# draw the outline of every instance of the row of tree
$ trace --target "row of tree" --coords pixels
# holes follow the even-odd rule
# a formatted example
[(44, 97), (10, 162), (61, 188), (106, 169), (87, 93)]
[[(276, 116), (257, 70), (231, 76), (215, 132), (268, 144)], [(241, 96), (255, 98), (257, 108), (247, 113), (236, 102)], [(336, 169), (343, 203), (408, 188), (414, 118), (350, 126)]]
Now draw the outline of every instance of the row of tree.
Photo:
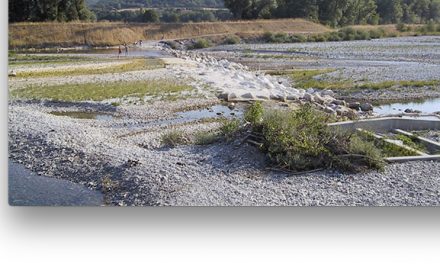
[(225, 5), (233, 14), (235, 18), (240, 19), (273, 18), (288, 18), (297, 17), (306, 18), (334, 26), (341, 26), (353, 24), (406, 23), (425, 23), (429, 21), (440, 21), (440, 0), (225, 0)]
[(137, 10), (128, 10), (122, 11), (97, 8), (93, 10), (95, 11), (98, 20), (113, 21), (135, 22), (148, 23), (155, 23), (160, 22), (164, 23), (195, 22), (209, 21), (210, 22), (222, 20), (229, 20), (233, 18), (231, 13), (227, 10), (200, 10), (202, 9), (194, 10), (172, 9), (163, 9), (159, 10), (153, 9), (145, 9), (141, 8)]
[(203, 7), (218, 8), (223, 7), (223, 0), (86, 0), (91, 7), (98, 7), (100, 8), (105, 7), (109, 7), (117, 9), (134, 8), (199, 8)]
[(34, 21), (62, 21), (87, 20), (91, 21), (96, 20), (94, 13), (90, 11), (86, 5), (84, 0), (9, 0), (9, 22)]

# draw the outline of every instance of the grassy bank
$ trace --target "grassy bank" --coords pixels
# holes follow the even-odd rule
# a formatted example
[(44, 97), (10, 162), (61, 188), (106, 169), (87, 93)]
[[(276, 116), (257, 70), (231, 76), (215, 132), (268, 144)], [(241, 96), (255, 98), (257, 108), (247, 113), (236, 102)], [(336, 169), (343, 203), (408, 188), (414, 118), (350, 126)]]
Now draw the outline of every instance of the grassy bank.
[(195, 38), (201, 36), (231, 35), (235, 34), (256, 35), (260, 35), (266, 32), (283, 32), (303, 34), (321, 33), (331, 31), (328, 27), (301, 19), (281, 19), (275, 20), (234, 21), (224, 22), (184, 23), (152, 24), (141, 24), (135, 23), (131, 24), (103, 22), (95, 23), (19, 23), (9, 24), (9, 48), (20, 48), (67, 47), (86, 45), (95, 46), (111, 46), (120, 44), (125, 42), (132, 43), (141, 39), (146, 40), (176, 39)]
[(14, 90), (9, 93), (12, 98), (37, 99), (45, 99), (59, 101), (100, 101), (110, 99), (128, 97), (134, 97), (141, 98), (147, 96), (160, 96), (165, 99), (170, 98), (175, 98), (180, 92), (193, 90), (191, 86), (166, 80), (151, 80), (147, 81), (124, 82), (104, 83), (71, 84), (67, 84), (50, 86), (31, 86), (26, 88)]

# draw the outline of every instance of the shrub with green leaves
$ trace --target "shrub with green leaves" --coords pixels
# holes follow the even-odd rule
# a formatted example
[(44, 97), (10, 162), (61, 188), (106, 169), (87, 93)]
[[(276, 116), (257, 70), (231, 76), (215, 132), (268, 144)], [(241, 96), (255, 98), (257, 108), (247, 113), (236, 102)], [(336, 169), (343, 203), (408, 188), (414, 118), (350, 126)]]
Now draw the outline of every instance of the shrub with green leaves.
[(172, 131), (171, 131), (162, 135), (161, 138), (161, 143), (163, 146), (170, 147), (174, 147), (180, 145), (186, 144), (188, 141), (187, 137), (186, 137), (182, 131), (174, 130)]
[[(331, 117), (324, 113), (315, 109), (310, 105), (305, 105), (294, 111), (282, 110), (263, 110), (261, 122), (258, 118), (248, 118), (251, 122), (254, 133), (262, 134), (263, 140), (263, 145), (262, 150), (266, 152), (271, 162), (277, 167), (294, 171), (304, 171), (322, 168), (338, 168), (342, 170), (355, 171), (367, 168), (382, 168), (383, 162), (379, 151), (372, 143), (362, 142), (360, 138), (353, 139), (353, 133), (340, 133), (329, 128), (327, 124)], [(258, 115), (247, 114), (252, 117), (260, 115), (259, 108), (255, 107), (258, 111), (253, 110), (248, 112), (258, 112)]]
[(208, 145), (213, 143), (219, 140), (219, 136), (218, 133), (210, 131), (202, 131), (197, 133), (196, 133), (194, 137), (194, 143), (197, 145)]
[(201, 49), (208, 48), (212, 46), (212, 43), (208, 40), (203, 38), (195, 41), (189, 48), (190, 49)]
[(225, 120), (220, 128), (220, 134), (228, 140), (232, 139), (234, 135), (236, 135), (240, 130), (240, 120), (236, 119), (231, 119), (233, 120)]
[(264, 110), (261, 102), (259, 101), (257, 101), (252, 104), (245, 113), (244, 117), (245, 121), (249, 122), (255, 125), (260, 124), (262, 121)]
[(233, 35), (229, 36), (225, 39), (224, 44), (229, 45), (239, 44), (241, 41), (240, 37), (239, 37), (236, 35)]

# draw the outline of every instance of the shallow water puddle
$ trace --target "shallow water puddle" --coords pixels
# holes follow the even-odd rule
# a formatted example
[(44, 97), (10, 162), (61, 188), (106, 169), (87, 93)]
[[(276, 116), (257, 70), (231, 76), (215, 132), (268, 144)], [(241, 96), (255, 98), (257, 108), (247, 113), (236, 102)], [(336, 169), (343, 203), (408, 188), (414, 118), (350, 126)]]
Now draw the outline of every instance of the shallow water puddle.
[(209, 118), (224, 117), (241, 117), (243, 114), (243, 110), (240, 108), (232, 108), (232, 109), (227, 106), (223, 105), (214, 105), (214, 106), (203, 109), (196, 110), (176, 113), (178, 115), (182, 118), (190, 121), (193, 120)]
[[(129, 48), (128, 55), (126, 56), (131, 57), (142, 57), (157, 58), (168, 57), (171, 56), (167, 53), (163, 51), (157, 50), (137, 48)], [(118, 49), (89, 49), (87, 50), (78, 50), (67, 52), (66, 53), (88, 54), (89, 55), (98, 54), (113, 55), (117, 56), (118, 54)], [(123, 49), (123, 53), (121, 55), (122, 57), (126, 57), (123, 47), (120, 47)]]
[(56, 116), (64, 116), (77, 119), (87, 119), (105, 121), (110, 121), (116, 118), (114, 115), (102, 113), (95, 112), (75, 111), (64, 111), (66, 112), (58, 111), (54, 111), (49, 113)]
[(414, 110), (421, 111), (421, 113), (429, 113), (429, 114), (440, 111), (440, 97), (435, 99), (431, 99), (422, 101), (408, 102), (388, 104), (381, 105), (376, 107), (374, 111), (378, 114), (383, 115), (389, 115), (402, 114), (406, 109), (410, 109)]
[(160, 126), (175, 125), (185, 123), (195, 122), (200, 121), (205, 119), (226, 118), (230, 119), (233, 118), (238, 118), (242, 117), (244, 112), (244, 107), (240, 106), (231, 109), (227, 106), (223, 105), (216, 105), (202, 109), (188, 111), (176, 112), (175, 114), (175, 118), (142, 122), (134, 124), (123, 124), (131, 128), (143, 128), (146, 126)]

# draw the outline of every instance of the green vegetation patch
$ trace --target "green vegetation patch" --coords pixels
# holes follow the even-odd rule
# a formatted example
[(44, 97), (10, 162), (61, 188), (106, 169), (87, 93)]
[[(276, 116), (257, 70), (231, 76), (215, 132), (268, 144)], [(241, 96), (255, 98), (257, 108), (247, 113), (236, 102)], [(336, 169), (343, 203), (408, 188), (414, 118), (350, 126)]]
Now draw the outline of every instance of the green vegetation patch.
[(194, 144), (199, 145), (207, 145), (212, 144), (219, 140), (220, 138), (219, 134), (217, 132), (213, 131), (201, 131), (197, 133), (196, 133), (194, 137)]
[(431, 87), (440, 85), (440, 80), (417, 81), (413, 80), (407, 81), (387, 81), (375, 83), (368, 83), (356, 84), (351, 80), (320, 80), (316, 79), (317, 76), (337, 71), (334, 69), (301, 69), (299, 70), (277, 71), (268, 71), (267, 74), (274, 75), (281, 75), (289, 77), (295, 82), (295, 87), (304, 89), (313, 88), (324, 90), (326, 89), (337, 90), (350, 90), (354, 91), (367, 89), (372, 90), (377, 90), (394, 88), (405, 87)]
[(188, 137), (181, 131), (177, 130), (173, 130), (171, 131), (166, 133), (161, 136), (161, 145), (167, 147), (175, 147), (179, 145), (187, 144), (189, 141)]
[(342, 133), (330, 129), (327, 125), (331, 117), (322, 112), (316, 110), (310, 105), (305, 105), (294, 111), (280, 110), (266, 110), (260, 105), (256, 105), (250, 108), (251, 113), (247, 114), (247, 120), (251, 122), (252, 132), (262, 137), (262, 150), (266, 152), (273, 165), (282, 169), (301, 172), (300, 171), (328, 168), (336, 168), (349, 171), (356, 171), (370, 168), (381, 169), (384, 163), (379, 150), (371, 143), (362, 139), (353, 133)]
[(212, 45), (211, 41), (207, 39), (203, 38), (197, 40), (188, 47), (190, 49), (202, 49), (211, 47)]
[(161, 68), (166, 67), (162, 60), (158, 59), (134, 59), (121, 64), (111, 65), (106, 66), (101, 68), (93, 68), (86, 65), (85, 67), (75, 67), (68, 69), (50, 69), (38, 71), (29, 71), (17, 72), (17, 77), (31, 78), (42, 77), (72, 76), (94, 74), (118, 73), (125, 72), (141, 70), (149, 70)]
[(335, 69), (300, 69), (302, 70), (278, 71), (271, 71), (266, 73), (273, 75), (283, 75), (291, 78), (295, 83), (295, 87), (305, 89), (311, 88), (322, 89), (322, 90), (329, 89), (336, 90), (347, 89), (351, 89), (355, 86), (352, 80), (338, 80), (336, 81), (318, 80), (314, 78), (318, 76), (336, 71)]
[(374, 90), (387, 89), (394, 87), (418, 87), (433, 86), (440, 85), (440, 81), (436, 80), (424, 81), (415, 81), (411, 80), (413, 81), (386, 81), (378, 83), (368, 83), (362, 84), (357, 86), (357, 88), (362, 89), (370, 89)]
[(9, 65), (15, 65), (38, 64), (58, 64), (71, 63), (80, 62), (95, 61), (96, 59), (84, 56), (77, 56), (55, 55), (43, 55), (25, 54), (21, 54), (9, 53)]
[(68, 84), (49, 86), (33, 86), (26, 88), (14, 90), (10, 91), (11, 96), (16, 98), (35, 99), (46, 99), (60, 101), (85, 101), (89, 100), (98, 101), (109, 99), (127, 97), (137, 97), (141, 98), (145, 96), (160, 96), (164, 97), (169, 96), (174, 97), (178, 93), (185, 91), (189, 91), (193, 89), (191, 86), (167, 80), (148, 80), (144, 81), (126, 82), (102, 83)]
[(272, 43), (292, 43), (315, 42), (340, 41), (367, 40), (376, 39), (386, 37), (396, 37), (396, 34), (387, 34), (383, 28), (372, 29), (372, 30), (357, 29), (350, 27), (346, 27), (336, 31), (328, 32), (316, 34), (309, 35), (307, 36), (299, 34), (290, 34), (282, 32), (275, 33), (269, 32), (264, 33), (261, 39), (263, 42)]
[(358, 133), (358, 134), (361, 138), (365, 140), (373, 143), (376, 148), (380, 150), (381, 156), (386, 158), (391, 157), (419, 156), (417, 155), (420, 155), (416, 152), (410, 150), (398, 145), (385, 141), (384, 138), (381, 139), (374, 137), (373, 133), (368, 131), (363, 131)]

